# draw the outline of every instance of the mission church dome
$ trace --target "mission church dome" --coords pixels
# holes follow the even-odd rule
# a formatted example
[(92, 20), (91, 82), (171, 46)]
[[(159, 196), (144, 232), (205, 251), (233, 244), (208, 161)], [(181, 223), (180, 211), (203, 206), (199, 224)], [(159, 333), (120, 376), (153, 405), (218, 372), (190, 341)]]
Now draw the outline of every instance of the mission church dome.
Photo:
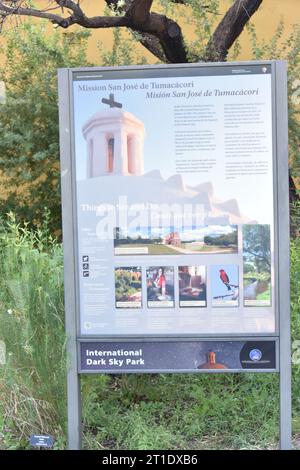
[(87, 144), (87, 178), (92, 178), (107, 175), (134, 175), (138, 176), (144, 174), (143, 155), (143, 148), (145, 132), (144, 124), (132, 114), (125, 110), (121, 109), (121, 104), (114, 101), (114, 95), (110, 93), (110, 98), (101, 101), (110, 105), (110, 108), (104, 109), (94, 114), (83, 126), (82, 131)]

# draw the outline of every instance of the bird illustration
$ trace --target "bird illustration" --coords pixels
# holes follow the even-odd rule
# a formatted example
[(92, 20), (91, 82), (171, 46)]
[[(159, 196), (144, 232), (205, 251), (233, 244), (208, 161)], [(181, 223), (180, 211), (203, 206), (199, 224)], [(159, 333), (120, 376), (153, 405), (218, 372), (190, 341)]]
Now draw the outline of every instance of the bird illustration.
[(219, 270), (220, 274), (220, 278), (223, 283), (224, 283), (228, 290), (231, 290), (231, 287), (229, 283), (229, 278), (227, 274), (224, 269), (221, 269)]

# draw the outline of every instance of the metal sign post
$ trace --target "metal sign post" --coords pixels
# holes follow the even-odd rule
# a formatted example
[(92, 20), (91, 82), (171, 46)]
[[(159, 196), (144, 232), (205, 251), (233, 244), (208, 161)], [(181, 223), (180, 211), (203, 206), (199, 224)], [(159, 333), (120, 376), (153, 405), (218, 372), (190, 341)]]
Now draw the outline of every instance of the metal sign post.
[(291, 381), (289, 283), (289, 213), (286, 64), (280, 61), (65, 69), (58, 70), (59, 98), (66, 325), (68, 360), (68, 436), (70, 449), (81, 449), (80, 374), (85, 373), (189, 373), (278, 372), (280, 376), (280, 449), (291, 449)]
[(276, 72), (277, 76), (276, 85), (276, 113), (277, 125), (276, 132), (277, 138), (276, 142), (277, 148), (277, 196), (278, 218), (278, 277), (277, 281), (280, 288), (278, 291), (280, 345), (279, 363), (280, 383), (280, 448), (284, 450), (288, 450), (292, 448), (291, 438), (292, 436), (292, 424), (291, 420), (292, 414), (291, 391), (291, 343), (290, 320), (290, 277), (289, 240), (289, 210), (288, 153), (287, 90), (286, 63), (279, 61), (276, 64)]

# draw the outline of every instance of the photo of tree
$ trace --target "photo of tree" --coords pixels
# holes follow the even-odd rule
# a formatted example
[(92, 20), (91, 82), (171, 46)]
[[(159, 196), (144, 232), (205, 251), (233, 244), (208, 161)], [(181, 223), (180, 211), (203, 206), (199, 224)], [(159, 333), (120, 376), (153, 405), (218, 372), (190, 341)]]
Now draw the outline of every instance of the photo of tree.
[(179, 303), (180, 307), (206, 307), (206, 266), (179, 266), (178, 270), (179, 284)]
[(115, 296), (116, 308), (142, 308), (142, 276), (141, 267), (115, 267)]
[(174, 268), (167, 266), (157, 266), (155, 267), (148, 267), (146, 272), (147, 278), (147, 302), (149, 308), (174, 307)]
[(214, 252), (212, 251), (221, 252), (238, 253), (238, 234), (237, 225), (230, 225), (226, 226), (221, 224), (220, 226), (207, 226), (207, 232), (204, 238), (204, 243), (207, 251)]
[(270, 239), (270, 225), (254, 224), (256, 225), (243, 225), (243, 273), (244, 295), (244, 306), (271, 306), (271, 262)]

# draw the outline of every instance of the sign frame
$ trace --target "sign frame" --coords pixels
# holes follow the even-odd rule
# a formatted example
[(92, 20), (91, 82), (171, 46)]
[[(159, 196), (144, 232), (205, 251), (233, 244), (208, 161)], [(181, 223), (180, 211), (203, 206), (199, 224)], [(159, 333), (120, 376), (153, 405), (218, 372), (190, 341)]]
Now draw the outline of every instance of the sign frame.
[[(81, 406), (80, 373), (116, 373), (116, 370), (104, 371), (87, 371), (82, 369), (80, 363), (80, 344), (87, 342), (109, 342), (113, 341), (128, 342), (193, 341), (276, 340), (277, 367), (271, 370), (259, 369), (251, 370), (229, 369), (228, 372), (279, 372), (280, 378), (280, 449), (291, 449), (291, 366), (290, 315), (289, 294), (290, 290), (289, 277), (289, 197), (288, 170), (288, 128), (286, 62), (282, 61), (244, 61), (246, 62), (152, 65), (146, 66), (100, 67), (65, 69), (58, 69), (59, 113), (62, 206), (63, 235), (64, 247), (65, 310), (68, 363), (67, 384), (68, 392), (68, 436), (70, 449), (81, 449)], [(275, 287), (275, 333), (270, 335), (263, 333), (252, 335), (239, 334), (223, 335), (218, 334), (210, 335), (150, 335), (146, 337), (139, 335), (116, 335), (112, 337), (97, 335), (84, 336), (79, 334), (79, 279), (77, 265), (77, 253), (76, 198), (74, 133), (73, 128), (74, 117), (72, 88), (73, 74), (78, 72), (125, 71), (179, 68), (210, 67), (240, 67), (252, 65), (271, 65), (272, 89), (272, 110), (274, 214), (274, 264), (275, 286), (281, 286), (281, 290)], [(148, 373), (161, 372), (156, 370), (146, 371), (138, 370), (125, 373)], [(173, 373), (182, 372), (193, 373), (189, 370), (166, 370)], [(215, 373), (215, 371), (204, 370), (200, 373)]]

